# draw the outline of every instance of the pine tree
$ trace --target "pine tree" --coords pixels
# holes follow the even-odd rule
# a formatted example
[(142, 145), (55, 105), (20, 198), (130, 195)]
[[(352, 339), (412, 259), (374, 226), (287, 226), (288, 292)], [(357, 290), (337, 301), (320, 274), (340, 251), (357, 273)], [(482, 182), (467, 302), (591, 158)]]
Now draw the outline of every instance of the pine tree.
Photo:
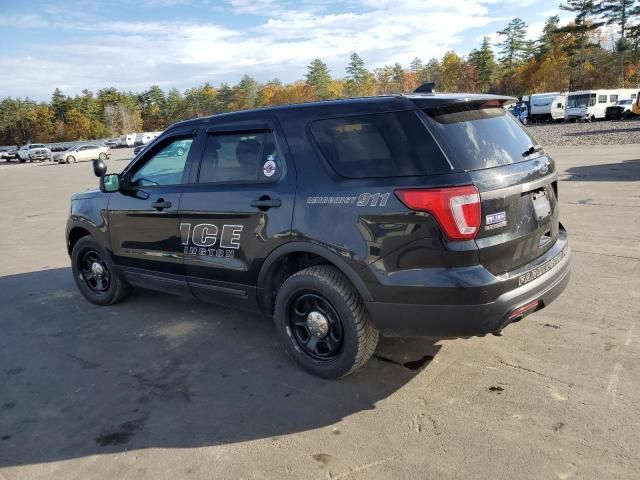
[[(586, 62), (586, 51), (589, 41), (589, 33), (602, 26), (604, 22), (596, 20), (601, 12), (601, 6), (599, 2), (595, 0), (567, 0), (567, 4), (561, 4), (560, 9), (577, 14), (576, 15), (573, 23), (565, 27), (558, 29), (558, 31), (570, 33), (576, 36), (576, 43), (575, 48), (578, 52), (577, 78), (571, 81), (570, 86), (570, 90), (578, 90), (582, 88), (583, 80), (584, 65)], [(573, 54), (574, 47), (568, 53)]]
[(621, 85), (624, 81), (624, 69), (626, 53), (630, 49), (631, 45), (627, 37), (627, 28), (632, 18), (637, 17), (640, 13), (636, 0), (603, 0), (600, 9), (601, 12), (606, 19), (606, 25), (618, 25), (620, 36), (616, 42), (616, 52), (619, 58), (619, 74)]
[(485, 36), (479, 49), (471, 52), (469, 56), (469, 61), (476, 69), (478, 77), (478, 86), (481, 92), (488, 92), (496, 71), (496, 64), (494, 54), (491, 46), (489, 37)]
[(347, 95), (351, 97), (360, 96), (367, 94), (364, 92), (367, 83), (371, 75), (369, 71), (365, 68), (365, 64), (361, 57), (355, 52), (350, 56), (350, 61), (346, 69), (347, 76), (346, 77), (346, 83)]
[(549, 17), (545, 23), (541, 36), (537, 42), (537, 50), (536, 57), (538, 60), (548, 54), (553, 52), (554, 41), (554, 37), (557, 32), (559, 25), (559, 15), (555, 15)]
[(403, 93), (404, 89), (405, 76), (405, 71), (401, 64), (396, 62), (392, 68), (392, 78), (394, 93)]
[(513, 75), (515, 68), (524, 55), (526, 50), (526, 42), (525, 40), (527, 28), (527, 24), (520, 18), (513, 18), (504, 29), (497, 32), (500, 36), (505, 37), (503, 41), (499, 44), (501, 54), (500, 61), (504, 65), (507, 75)]
[(332, 81), (328, 67), (321, 59), (317, 58), (312, 61), (307, 68), (306, 81), (309, 86), (315, 91), (317, 98), (323, 100), (331, 98), (331, 85)]

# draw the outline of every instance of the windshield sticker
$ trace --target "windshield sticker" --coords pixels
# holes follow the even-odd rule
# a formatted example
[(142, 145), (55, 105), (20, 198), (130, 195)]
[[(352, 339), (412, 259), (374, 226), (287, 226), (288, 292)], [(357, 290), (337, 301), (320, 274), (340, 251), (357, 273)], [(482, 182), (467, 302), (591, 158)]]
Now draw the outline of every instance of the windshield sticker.
[(263, 173), (265, 177), (272, 177), (276, 172), (277, 167), (272, 155), (270, 155), (268, 160), (264, 163), (263, 168)]

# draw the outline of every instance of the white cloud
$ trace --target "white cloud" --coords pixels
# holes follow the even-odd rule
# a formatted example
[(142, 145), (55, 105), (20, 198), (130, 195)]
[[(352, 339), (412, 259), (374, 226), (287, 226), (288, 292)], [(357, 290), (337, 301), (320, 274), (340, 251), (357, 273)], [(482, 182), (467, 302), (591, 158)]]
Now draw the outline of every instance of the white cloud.
[[(307, 1), (273, 0), (229, 0), (228, 6), (237, 14), (259, 13), (251, 27), (233, 28), (222, 23), (161, 21), (145, 22), (121, 20), (110, 22), (73, 19), (58, 26), (56, 41), (28, 52), (34, 59), (26, 63), (22, 52), (0, 53), (0, 70), (17, 68), (21, 72), (19, 84), (9, 76), (0, 76), (0, 92), (46, 99), (55, 87), (67, 86), (66, 93), (77, 93), (83, 88), (97, 89), (112, 85), (122, 89), (141, 90), (152, 84), (183, 89), (204, 82), (237, 81), (244, 72), (262, 80), (278, 77), (285, 81), (301, 78), (309, 61), (318, 56), (328, 63), (335, 76), (342, 76), (348, 55), (356, 50), (372, 68), (397, 62), (407, 65), (416, 56), (425, 59), (442, 56), (448, 49), (454, 49), (467, 29), (485, 27), (496, 19), (489, 16), (487, 4), (499, 0), (459, 0), (448, 2), (437, 0), (354, 0), (343, 2), (324, 0), (309, 8)], [(183, 0), (144, 0), (160, 4), (173, 3)], [(33, 24), (38, 25), (38, 16), (33, 16)], [(520, 0), (529, 3), (536, 0)]]

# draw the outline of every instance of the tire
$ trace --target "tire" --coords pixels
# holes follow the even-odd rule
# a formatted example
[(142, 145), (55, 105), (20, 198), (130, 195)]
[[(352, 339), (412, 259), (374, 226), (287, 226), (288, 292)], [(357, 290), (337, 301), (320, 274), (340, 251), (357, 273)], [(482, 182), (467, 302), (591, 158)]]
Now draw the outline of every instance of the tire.
[[(118, 275), (109, 256), (91, 236), (85, 236), (78, 240), (74, 246), (71, 254), (72, 270), (77, 287), (87, 300), (98, 305), (112, 305), (125, 299), (132, 292), (132, 287), (122, 279)], [(92, 281), (89, 277), (94, 275), (93, 266), (96, 263), (100, 264), (103, 273), (101, 282), (95, 276)]]
[[(274, 320), (278, 334), (288, 353), (299, 366), (310, 374), (323, 378), (334, 379), (348, 375), (364, 365), (374, 353), (379, 337), (378, 331), (370, 320), (364, 304), (358, 293), (340, 271), (331, 266), (313, 266), (296, 273), (287, 279), (279, 290), (276, 298)], [(314, 335), (309, 327), (311, 313), (319, 314), (328, 324), (325, 337), (313, 339)], [(312, 342), (317, 347), (313, 354), (309, 352), (309, 347)], [(332, 352), (331, 345), (338, 345)], [(316, 331), (318, 337), (322, 333)]]
[(521, 122), (523, 125), (527, 125), (528, 124), (528, 120), (525, 116), (525, 118), (523, 118)]
[(76, 161), (74, 156), (73, 156), (70, 155), (65, 158), (65, 162), (68, 164), (73, 163)]
[(100, 161), (101, 160), (104, 161), (108, 158), (107, 157), (106, 153), (102, 152), (103, 153), (100, 153), (98, 157)]

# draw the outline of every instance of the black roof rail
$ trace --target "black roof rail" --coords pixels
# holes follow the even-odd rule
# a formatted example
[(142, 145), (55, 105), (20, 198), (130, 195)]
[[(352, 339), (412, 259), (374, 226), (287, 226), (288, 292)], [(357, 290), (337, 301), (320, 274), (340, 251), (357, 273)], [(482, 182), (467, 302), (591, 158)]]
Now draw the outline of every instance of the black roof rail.
[(430, 83), (425, 83), (416, 88), (413, 93), (433, 93), (433, 88), (435, 84), (434, 82), (428, 82)]

